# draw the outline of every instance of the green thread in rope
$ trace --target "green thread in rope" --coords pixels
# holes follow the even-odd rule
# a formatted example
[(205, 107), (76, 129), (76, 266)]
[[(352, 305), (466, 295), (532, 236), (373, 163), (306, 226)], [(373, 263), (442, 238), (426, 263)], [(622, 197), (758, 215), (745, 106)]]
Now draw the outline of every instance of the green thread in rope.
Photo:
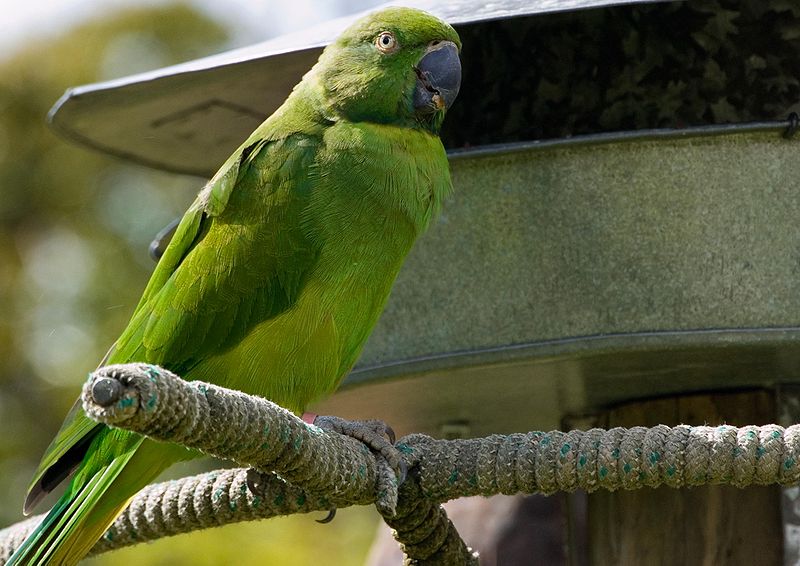
[(413, 452), (413, 448), (407, 444), (400, 442), (398, 442), (395, 446), (396, 449), (401, 453), (405, 455), (411, 455)]
[(458, 479), (459, 475), (458, 469), (453, 469), (448, 479), (448, 483), (453, 484), (455, 484)]

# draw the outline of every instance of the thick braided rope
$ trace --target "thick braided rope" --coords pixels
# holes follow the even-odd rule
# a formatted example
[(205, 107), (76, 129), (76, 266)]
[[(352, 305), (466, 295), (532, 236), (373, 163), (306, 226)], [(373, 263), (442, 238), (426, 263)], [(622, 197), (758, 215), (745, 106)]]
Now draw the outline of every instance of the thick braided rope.
[(261, 495), (253, 494), (247, 486), (248, 469), (240, 468), (221, 470), (173, 481), (151, 485), (142, 490), (108, 530), (92, 551), (93, 554), (177, 534), (240, 522), (293, 514), (328, 510), (339, 502), (306, 491), (291, 485), (271, 474), (261, 477), (262, 488)]
[[(86, 414), (99, 422), (144, 434), (157, 440), (174, 442), (266, 472), (277, 471), (285, 481), (316, 493), (323, 493), (331, 498), (344, 498), (356, 504), (378, 503), (384, 512), (391, 514), (396, 504), (397, 485), (380, 481), (380, 466), (367, 447), (354, 439), (328, 432), (306, 423), (287, 410), (265, 399), (201, 382), (187, 382), (164, 369), (145, 364), (124, 364), (104, 367), (94, 373), (83, 387), (82, 398)], [(113, 393), (114, 401), (102, 407), (93, 397), (98, 383), (108, 384), (110, 379), (122, 386)]]
[(423, 496), (415, 467), (400, 488), (397, 511), (394, 516), (384, 516), (384, 520), (391, 529), (395, 538), (399, 543), (405, 555), (404, 564), (408, 566), (427, 565), (445, 565), (460, 564), (478, 566), (478, 555), (469, 548), (463, 541), (441, 505)]
[[(93, 548), (91, 555), (175, 535), (238, 522), (270, 518), (278, 516), (328, 510), (338, 505), (351, 505), (350, 500), (339, 501), (311, 493), (290, 484), (271, 474), (260, 477), (262, 495), (253, 494), (247, 487), (249, 469), (240, 468), (220, 470), (152, 485), (141, 490)], [(4, 564), (13, 551), (38, 524), (45, 515), (38, 515), (0, 531), (0, 564)]]
[(774, 484), (789, 485), (800, 483), (800, 424), (785, 428), (771, 424), (759, 427), (697, 426), (615, 428), (610, 430), (531, 432), (526, 434), (496, 435), (478, 439), (438, 440), (422, 435), (411, 435), (400, 440), (398, 446), (418, 468), (422, 495), (436, 502), (464, 496), (527, 493), (551, 494), (558, 491), (635, 489), (665, 485), (675, 487), (730, 484), (739, 487)]
[[(419, 489), (404, 489), (396, 518), (389, 520), (404, 547), (409, 551), (408, 564), (437, 563), (440, 549), (453, 546), (452, 527), (437, 503), (462, 496), (525, 493), (553, 493), (557, 491), (633, 489), (663, 485), (675, 487), (723, 484), (738, 486), (773, 484), (790, 485), (800, 482), (800, 424), (785, 429), (776, 425), (740, 427), (662, 426), (643, 428), (495, 435), (480, 439), (444, 441), (417, 434), (405, 437), (397, 444)], [(91, 391), (83, 396), (87, 413), (104, 422), (188, 446), (263, 469), (273, 469), (302, 490), (267, 474), (263, 501), (249, 493), (242, 478), (246, 471), (222, 472), (160, 484), (143, 490), (96, 548), (96, 552), (205, 527), (282, 514), (373, 502), (384, 487), (376, 486), (376, 458), (358, 442), (312, 428), (273, 403), (202, 383), (189, 384), (153, 366), (134, 365), (104, 368), (104, 376), (113, 373), (126, 382), (123, 396), (109, 407), (99, 407), (91, 397)], [(0, 565), (36, 524), (35, 518), (0, 531)], [(452, 556), (464, 556), (465, 545), (459, 541)], [(265, 501), (273, 501), (276, 509), (258, 509)]]

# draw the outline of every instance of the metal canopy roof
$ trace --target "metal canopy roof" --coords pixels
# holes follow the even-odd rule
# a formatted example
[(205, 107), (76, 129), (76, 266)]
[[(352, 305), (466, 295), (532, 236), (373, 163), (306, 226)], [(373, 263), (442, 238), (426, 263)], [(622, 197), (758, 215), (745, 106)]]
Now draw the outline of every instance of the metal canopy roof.
[[(351, 23), (364, 14), (356, 14), (251, 46), (161, 69), (110, 81), (69, 89), (51, 110), (50, 119), (53, 128), (67, 139), (97, 150), (160, 169), (209, 177), (247, 135), (281, 104), (293, 87), (315, 62), (323, 48)], [(417, 0), (389, 3), (420, 8), (439, 16), (457, 27), (488, 21), (548, 13), (648, 2), (653, 0), (503, 0), (492, 2), (469, 0)]]

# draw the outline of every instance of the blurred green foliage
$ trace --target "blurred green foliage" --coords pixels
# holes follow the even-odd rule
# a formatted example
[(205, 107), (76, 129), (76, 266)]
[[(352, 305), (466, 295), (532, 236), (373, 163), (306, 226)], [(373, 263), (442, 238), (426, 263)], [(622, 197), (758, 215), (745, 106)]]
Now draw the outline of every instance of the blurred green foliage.
[[(159, 173), (74, 147), (55, 137), (45, 126), (46, 113), (67, 87), (120, 76), (191, 59), (222, 49), (229, 33), (189, 7), (180, 4), (166, 7), (128, 10), (81, 26), (62, 37), (29, 47), (0, 66), (0, 324), (0, 466), (0, 524), (8, 525), (21, 519), (21, 507), (27, 484), (40, 457), (78, 393), (80, 384), (124, 327), (154, 266), (146, 250), (155, 233), (188, 206), (203, 180)], [(303, 516), (235, 526), (179, 537), (93, 559), (94, 565), (122, 559), (137, 564), (361, 564), (378, 521), (371, 509), (343, 510), (332, 525), (320, 525)]]

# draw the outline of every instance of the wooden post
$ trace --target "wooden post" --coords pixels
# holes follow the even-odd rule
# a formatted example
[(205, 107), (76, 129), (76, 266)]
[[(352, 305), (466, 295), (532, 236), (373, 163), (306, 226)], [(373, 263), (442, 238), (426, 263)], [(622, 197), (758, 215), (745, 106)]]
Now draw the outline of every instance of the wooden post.
[[(720, 486), (676, 490), (666, 487), (633, 491), (599, 492), (588, 496), (588, 540), (590, 563), (596, 565), (740, 565), (779, 566), (783, 561), (780, 487), (772, 486), (741, 489)], [(739, 393), (720, 393), (668, 398), (632, 403), (608, 411), (597, 425), (603, 428), (684, 424), (697, 425), (729, 424), (735, 426), (750, 424), (761, 425), (776, 421), (774, 392), (752, 391)]]

